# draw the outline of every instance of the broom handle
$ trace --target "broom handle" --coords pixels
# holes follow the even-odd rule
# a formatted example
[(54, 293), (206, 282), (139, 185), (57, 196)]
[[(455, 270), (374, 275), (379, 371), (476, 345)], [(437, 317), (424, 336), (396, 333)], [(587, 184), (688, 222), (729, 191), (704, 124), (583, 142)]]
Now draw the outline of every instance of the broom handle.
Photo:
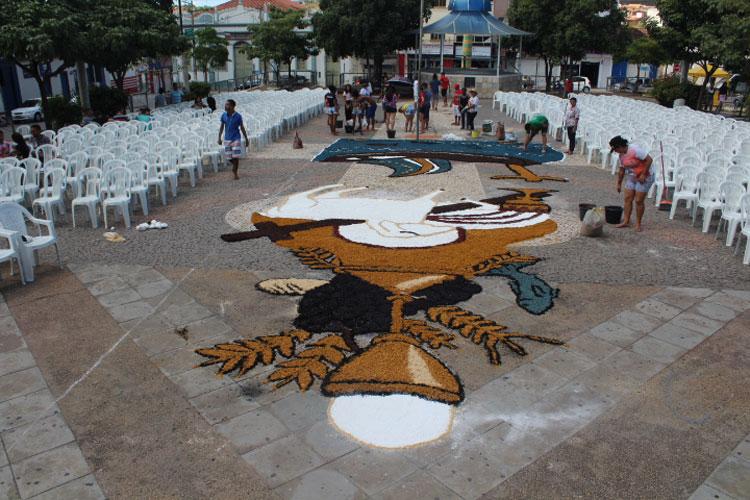
[(663, 148), (663, 143), (664, 142), (660, 141), (660, 147), (662, 170), (663, 193), (664, 200), (665, 198), (666, 200), (667, 192), (666, 179), (665, 170)]

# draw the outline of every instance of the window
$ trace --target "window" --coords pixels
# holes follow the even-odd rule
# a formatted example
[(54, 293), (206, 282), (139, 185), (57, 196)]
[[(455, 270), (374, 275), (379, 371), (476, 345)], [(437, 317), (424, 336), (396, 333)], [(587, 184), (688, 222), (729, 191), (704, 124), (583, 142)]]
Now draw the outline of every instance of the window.
[(195, 22), (199, 24), (209, 24), (213, 23), (213, 17), (211, 14), (205, 13), (197, 17)]

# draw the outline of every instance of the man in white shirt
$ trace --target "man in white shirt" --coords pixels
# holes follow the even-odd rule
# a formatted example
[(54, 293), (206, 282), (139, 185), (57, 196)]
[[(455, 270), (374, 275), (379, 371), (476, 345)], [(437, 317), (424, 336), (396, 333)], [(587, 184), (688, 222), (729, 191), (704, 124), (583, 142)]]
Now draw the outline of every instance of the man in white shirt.
[(577, 100), (575, 96), (570, 98), (570, 105), (566, 111), (564, 119), (564, 126), (567, 131), (569, 142), (569, 148), (566, 154), (573, 154), (576, 143), (576, 135), (580, 114), (580, 110), (577, 106)]

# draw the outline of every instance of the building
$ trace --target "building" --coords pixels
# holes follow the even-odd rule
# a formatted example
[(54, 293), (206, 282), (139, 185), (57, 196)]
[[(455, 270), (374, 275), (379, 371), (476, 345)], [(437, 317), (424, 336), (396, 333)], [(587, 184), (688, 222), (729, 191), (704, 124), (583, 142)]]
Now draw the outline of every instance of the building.
[[(271, 6), (284, 10), (294, 9), (307, 11), (306, 17), (310, 18), (310, 10), (307, 6), (292, 0), (231, 0), (210, 8), (193, 9), (183, 5), (182, 21), (183, 29), (188, 36), (201, 28), (211, 27), (216, 29), (217, 33), (229, 41), (229, 61), (225, 66), (209, 72), (208, 81), (244, 80), (267, 71), (271, 72), (271, 68), (264, 68), (261, 61), (250, 59), (242, 50), (252, 39), (247, 27), (268, 20), (268, 12)], [(325, 78), (325, 54), (302, 61), (293, 61), (291, 69), (313, 81), (320, 81)], [(190, 60), (175, 63), (176, 76), (185, 65), (191, 72), (191, 77), (197, 81), (204, 81), (204, 74), (194, 69)]]

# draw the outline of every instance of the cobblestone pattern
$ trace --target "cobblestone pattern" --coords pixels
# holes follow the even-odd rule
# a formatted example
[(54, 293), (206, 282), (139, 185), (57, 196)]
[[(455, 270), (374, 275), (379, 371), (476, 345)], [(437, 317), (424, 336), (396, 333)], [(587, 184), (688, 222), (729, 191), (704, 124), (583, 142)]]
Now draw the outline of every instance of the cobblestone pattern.
[(61, 499), (94, 500), (105, 499), (103, 494), (71, 431), (66, 423), (32, 354), (28, 349), (19, 329), (4, 300), (0, 297), (0, 375), (0, 439), (2, 443), (0, 451), (0, 499), (25, 499), (44, 500)]
[[(238, 379), (228, 376), (219, 379), (210, 369), (194, 369), (200, 359), (193, 349), (240, 338), (229, 326), (156, 270), (137, 266), (105, 266), (91, 264), (70, 267), (164, 373), (217, 431), (227, 438), (248, 463), (258, 471), (282, 499), (384, 499), (439, 498), (471, 500), (479, 497), (578, 431), (627, 395), (750, 307), (750, 294), (741, 291), (686, 288), (666, 288), (569, 341), (567, 347), (556, 348), (472, 391), (458, 408), (451, 435), (432, 444), (408, 450), (379, 450), (361, 446), (333, 430), (326, 417), (329, 400), (313, 390), (301, 394), (289, 385), (273, 392), (262, 383), (271, 367), (261, 368)], [(721, 480), (740, 488), (742, 476), (723, 475)]]

